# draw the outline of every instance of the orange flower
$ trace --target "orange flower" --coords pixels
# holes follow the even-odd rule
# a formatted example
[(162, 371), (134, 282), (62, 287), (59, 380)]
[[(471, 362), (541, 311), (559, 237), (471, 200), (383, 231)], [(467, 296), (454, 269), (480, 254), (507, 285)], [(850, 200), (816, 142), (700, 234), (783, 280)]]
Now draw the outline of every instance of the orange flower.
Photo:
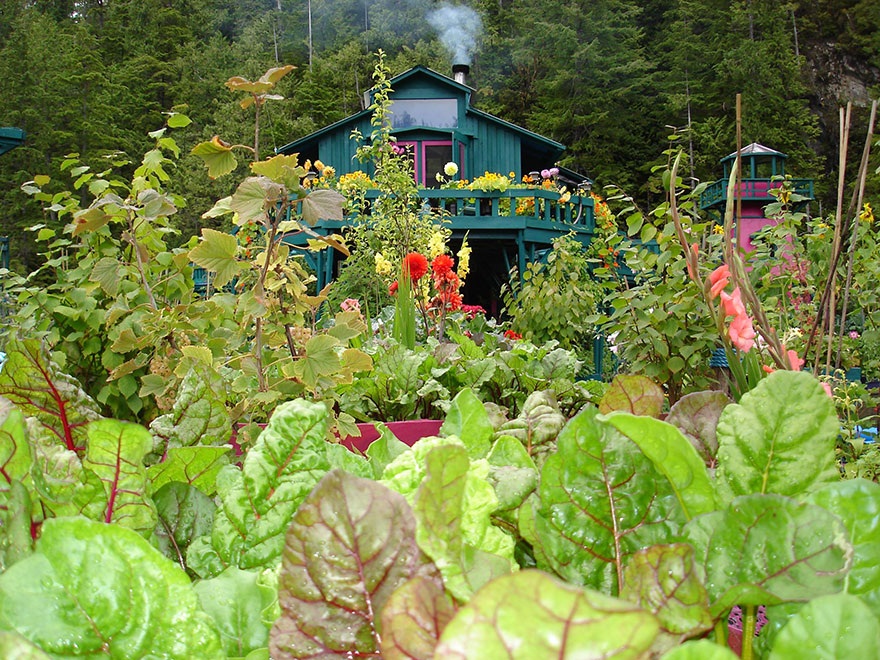
[(710, 294), (710, 298), (713, 299), (717, 297), (729, 283), (730, 272), (728, 264), (724, 264), (716, 269), (709, 275), (709, 282), (711, 283)]
[(453, 259), (448, 254), (440, 254), (432, 261), (432, 267), (435, 277), (439, 275), (448, 273), (452, 270), (454, 263)]
[(428, 271), (428, 259), (423, 255), (416, 252), (411, 252), (404, 257), (403, 264), (403, 272), (408, 273), (413, 282), (420, 280)]

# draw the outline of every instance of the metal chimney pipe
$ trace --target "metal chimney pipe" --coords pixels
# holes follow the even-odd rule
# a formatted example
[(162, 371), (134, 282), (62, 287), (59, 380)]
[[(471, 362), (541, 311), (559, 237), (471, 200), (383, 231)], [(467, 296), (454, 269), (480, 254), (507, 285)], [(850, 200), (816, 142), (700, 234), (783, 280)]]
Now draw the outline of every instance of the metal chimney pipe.
[(465, 85), (467, 76), (469, 73), (470, 69), (469, 65), (465, 64), (455, 64), (452, 66), (453, 78), (456, 82), (460, 84)]

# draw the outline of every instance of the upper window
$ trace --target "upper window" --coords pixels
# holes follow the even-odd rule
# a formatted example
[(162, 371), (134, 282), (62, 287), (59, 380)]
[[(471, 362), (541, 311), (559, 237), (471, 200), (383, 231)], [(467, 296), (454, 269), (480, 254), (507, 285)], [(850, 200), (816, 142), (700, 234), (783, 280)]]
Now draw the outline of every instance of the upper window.
[(458, 127), (458, 101), (454, 99), (402, 99), (393, 101), (390, 111), (392, 126), (393, 130), (411, 127), (426, 127), (450, 129)]

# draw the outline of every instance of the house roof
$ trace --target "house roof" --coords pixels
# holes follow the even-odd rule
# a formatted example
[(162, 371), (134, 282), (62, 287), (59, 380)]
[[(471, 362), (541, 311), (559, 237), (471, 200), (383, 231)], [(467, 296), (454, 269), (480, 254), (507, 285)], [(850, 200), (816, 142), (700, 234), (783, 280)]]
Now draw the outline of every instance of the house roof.
[[(393, 91), (402, 83), (416, 77), (427, 77), (442, 85), (452, 88), (459, 94), (464, 94), (467, 102), (466, 107), (466, 113), (478, 117), (488, 122), (497, 124), (521, 135), (521, 137), (535, 144), (538, 148), (561, 152), (565, 150), (565, 146), (560, 143), (472, 107), (470, 103), (471, 88), (424, 66), (418, 65), (392, 78), (390, 82)], [(319, 130), (276, 149), (278, 153), (293, 153), (305, 150), (315, 145), (317, 141), (328, 134), (342, 130), (347, 125), (353, 125), (372, 113), (371, 109), (365, 109), (327, 126)]]
[[(742, 156), (776, 156), (784, 158), (787, 158), (787, 155), (781, 152), (772, 149), (756, 142), (753, 142), (745, 147), (744, 146), (740, 152)], [(738, 152), (734, 151), (722, 160), (735, 159)]]
[(0, 156), (23, 143), (25, 138), (25, 131), (19, 128), (11, 127), (0, 127)]

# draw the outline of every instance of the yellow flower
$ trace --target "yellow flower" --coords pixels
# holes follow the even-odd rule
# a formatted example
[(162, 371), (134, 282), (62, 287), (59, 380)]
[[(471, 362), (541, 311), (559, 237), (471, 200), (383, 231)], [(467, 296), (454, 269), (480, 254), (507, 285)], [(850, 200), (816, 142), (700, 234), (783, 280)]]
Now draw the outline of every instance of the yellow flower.
[(712, 229), (713, 233), (718, 234), (723, 234), (724, 230), (723, 225), (719, 224), (715, 224)]
[(391, 262), (381, 253), (376, 253), (374, 256), (376, 273), (380, 275), (388, 275), (392, 273), (393, 268)]
[(863, 206), (863, 210), (860, 212), (859, 217), (862, 221), (869, 223), (869, 224), (873, 222), (874, 218), (873, 211), (871, 205), (866, 201)]
[(469, 261), (472, 250), (467, 243), (467, 239), (465, 238), (460, 249), (457, 254), (458, 260), (458, 265), (457, 274), (461, 282), (465, 280), (469, 271)]
[(322, 161), (317, 159), (314, 163), (314, 165), (315, 169), (319, 172), (323, 171), (325, 167)]
[(428, 259), (434, 259), (445, 252), (446, 252), (446, 240), (443, 235), (439, 231), (435, 231), (428, 242)]
[(322, 176), (326, 178), (332, 178), (335, 174), (335, 169), (331, 166), (327, 166), (322, 168)]

